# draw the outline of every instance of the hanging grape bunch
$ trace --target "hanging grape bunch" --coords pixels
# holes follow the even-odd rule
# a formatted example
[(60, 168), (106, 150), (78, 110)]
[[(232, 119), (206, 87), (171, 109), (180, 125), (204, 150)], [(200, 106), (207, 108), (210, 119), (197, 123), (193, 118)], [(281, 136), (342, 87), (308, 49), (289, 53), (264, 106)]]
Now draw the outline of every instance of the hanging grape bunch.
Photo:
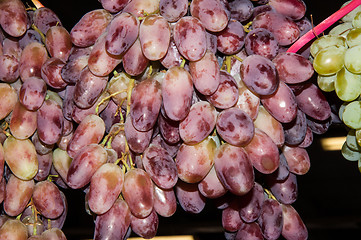
[[(297, 198), (297, 175), (305, 175), (310, 168), (310, 159), (306, 149), (312, 142), (314, 134), (325, 133), (332, 122), (330, 105), (316, 84), (308, 82), (314, 73), (313, 65), (308, 59), (313, 48), (294, 53), (286, 50), (311, 28), (311, 22), (305, 17), (306, 5), (302, 0), (236, 0), (228, 2), (224, 0), (164, 0), (100, 1), (103, 8), (87, 12), (70, 31), (64, 28), (56, 13), (34, 0), (35, 9), (29, 9), (19, 0), (0, 0), (0, 116), (2, 128), (0, 150), (0, 198), (3, 210), (0, 219), (0, 239), (66, 239), (62, 229), (67, 213), (67, 200), (61, 189), (72, 189), (85, 192), (86, 211), (94, 217), (94, 239), (126, 239), (132, 232), (144, 238), (150, 238), (156, 235), (160, 217), (171, 217), (177, 210), (198, 214), (212, 201), (222, 213), (222, 224), (226, 239), (278, 239), (281, 235), (288, 240), (308, 238), (308, 230), (293, 205)], [(335, 45), (338, 50), (346, 52), (346, 44), (343, 40), (343, 46)], [(350, 73), (344, 68), (342, 77), (347, 79)], [(348, 105), (344, 112), (344, 120), (353, 118), (347, 117)]]
[[(361, 91), (361, 66), (359, 56), (361, 45), (361, 7), (358, 7), (343, 17), (340, 22), (329, 31), (327, 35), (323, 35), (314, 41), (311, 46), (311, 54), (314, 59), (313, 64), (315, 70), (318, 74), (317, 81), (319, 88), (326, 92), (333, 92), (343, 103), (339, 108), (339, 117), (345, 125), (348, 132), (345, 142), (342, 147), (341, 152), (345, 159), (352, 161), (358, 161), (358, 165), (361, 172), (361, 101), (360, 97)], [(344, 6), (351, 1), (348, 1), (342, 5)]]

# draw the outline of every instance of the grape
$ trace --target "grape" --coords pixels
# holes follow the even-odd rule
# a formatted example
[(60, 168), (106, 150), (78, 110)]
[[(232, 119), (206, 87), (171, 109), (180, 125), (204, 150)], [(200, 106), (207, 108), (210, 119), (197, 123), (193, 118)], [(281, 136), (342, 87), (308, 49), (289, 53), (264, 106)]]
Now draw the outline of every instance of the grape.
[(256, 169), (262, 173), (267, 174), (274, 172), (278, 168), (279, 162), (279, 157), (278, 150), (277, 146), (268, 135), (261, 130), (255, 127), (255, 133), (253, 138), (249, 144), (244, 147), (252, 164)]
[(48, 181), (41, 181), (35, 184), (34, 191), (32, 197), (34, 205), (36, 208), (44, 217), (53, 219), (60, 216), (64, 210), (64, 203), (60, 191), (56, 185), (52, 182)]
[(122, 10), (130, 1), (131, 0), (101, 0), (99, 1), (104, 9), (107, 10), (112, 13), (116, 13)]
[(357, 74), (361, 73), (361, 63), (358, 59), (357, 57), (360, 53), (361, 51), (361, 47), (360, 45), (356, 45), (356, 46), (351, 47), (346, 50), (344, 56), (344, 64), (347, 69), (351, 72)]
[(274, 34), (276, 39), (281, 46), (286, 46), (291, 44), (298, 39), (300, 35), (300, 31), (296, 23), (289, 18), (275, 11), (268, 11), (258, 14), (253, 20), (253, 25), (252, 23), (253, 28), (264, 28), (270, 31)]
[(128, 206), (126, 202), (121, 199), (117, 199), (109, 211), (101, 215), (98, 215), (95, 220), (95, 226), (94, 239), (123, 239), (127, 232), (127, 230), (130, 225), (130, 211)]
[(64, 80), (61, 75), (61, 71), (64, 65), (63, 61), (57, 58), (48, 58), (43, 64), (41, 68), (41, 76), (43, 80), (47, 83), (47, 85), (55, 89), (64, 89), (68, 83), (64, 81)]
[(70, 140), (67, 149), (67, 153), (68, 153), (70, 157), (74, 158), (78, 151), (89, 144), (95, 143), (99, 143), (103, 136), (105, 131), (105, 125), (103, 120), (99, 117), (95, 115), (87, 115), (83, 120), (76, 129), (73, 136)]
[(302, 18), (305, 14), (306, 10), (306, 5), (303, 0), (269, 0), (269, 4), (278, 12), (288, 17), (289, 17), (293, 20), (298, 20)]
[(53, 157), (53, 153), (51, 152), (48, 153), (43, 155), (37, 154), (38, 161), (39, 165), (39, 169), (37, 175), (33, 178), (38, 181), (42, 181), (46, 179), (50, 173), (50, 172), (52, 165)]
[(175, 188), (176, 196), (180, 205), (183, 210), (190, 213), (197, 214), (201, 212), (205, 207), (206, 201), (205, 196), (201, 195), (197, 187), (197, 184), (188, 183), (182, 182), (184, 181), (179, 180), (176, 185)]
[(3, 144), (5, 160), (12, 173), (17, 177), (23, 180), (31, 180), (35, 176), (38, 171), (38, 162), (35, 148), (33, 144), (29, 139), (21, 140), (17, 139), (10, 135)]
[(143, 155), (142, 162), (143, 160), (143, 166), (145, 170), (149, 175), (155, 184), (159, 187), (165, 189), (169, 189), (173, 187), (177, 182), (178, 178), (177, 171), (177, 167), (175, 163), (167, 151), (160, 146), (155, 145), (151, 144), (145, 151)]
[[(182, 58), (176, 46), (172, 36), (171, 36), (169, 45), (165, 56), (161, 59), (160, 58), (160, 62), (165, 68), (169, 69), (176, 66), (180, 66), (182, 61)], [(123, 58), (123, 66), (124, 64), (124, 56)]]
[(206, 96), (207, 100), (215, 107), (221, 109), (226, 109), (231, 107), (235, 105), (238, 99), (239, 93), (237, 84), (235, 80), (230, 74), (225, 71), (220, 71), (220, 82), (216, 91), (212, 94), (208, 96)]
[(306, 148), (310, 146), (312, 144), (313, 140), (313, 133), (310, 127), (307, 126), (306, 135), (303, 141), (303, 142), (298, 145), (299, 147)]
[(258, 114), (259, 107), (260, 103), (260, 98), (249, 90), (242, 81), (239, 76), (236, 79), (238, 83), (239, 91), (239, 95), (238, 100), (236, 104), (236, 107), (241, 109), (242, 110), (250, 116), (252, 120), (255, 120)]
[(129, 115), (126, 119), (124, 126), (125, 137), (126, 137), (128, 144), (130, 149), (136, 153), (140, 153), (144, 152), (147, 147), (149, 146), (151, 139), (153, 131), (153, 129), (148, 130), (150, 131), (142, 132), (135, 129), (132, 123), (132, 119)]
[(87, 47), (93, 45), (96, 41), (99, 36), (105, 31), (106, 26), (111, 22), (112, 16), (110, 13), (103, 9), (96, 9), (98, 10), (93, 10), (85, 14), (73, 27), (70, 32), (71, 39), (73, 44), (79, 47)]
[(28, 238), (28, 231), (26, 227), (20, 220), (16, 219), (9, 219), (4, 223), (0, 229), (0, 238), (4, 240), (27, 240)]
[(3, 30), (10, 35), (14, 37), (19, 37), (25, 33), (28, 27), (28, 19), (26, 10), (24, 4), (19, 0), (5, 0), (0, 2), (0, 24)]
[(63, 116), (61, 107), (58, 103), (53, 100), (49, 98), (49, 99), (45, 100), (43, 104), (37, 112), (37, 132), (40, 140), (44, 143), (48, 145), (55, 144), (60, 138), (62, 134), (63, 126)]
[(159, 223), (159, 221), (158, 214), (153, 210), (150, 215), (144, 218), (138, 218), (131, 214), (130, 217), (130, 224), (132, 231), (138, 235), (139, 236), (145, 239), (150, 239), (154, 237), (156, 235)]
[(139, 131), (148, 131), (152, 129), (156, 122), (160, 110), (162, 99), (161, 86), (159, 82), (151, 78), (148, 79), (137, 84), (133, 89), (130, 101), (130, 114), (133, 126)]
[(260, 240), (264, 239), (260, 228), (258, 224), (259, 223), (254, 222), (253, 223), (249, 223), (243, 224), (237, 232), (235, 239), (240, 240), (244, 239), (255, 240)]
[(296, 239), (307, 239), (308, 237), (308, 232), (306, 227), (296, 210), (290, 205), (288, 205), (282, 204), (283, 221), (282, 236), (286, 238), (291, 240)]
[(323, 91), (327, 92), (331, 92), (335, 90), (335, 82), (337, 75), (338, 74), (334, 74), (334, 75), (327, 76), (319, 75), (317, 77), (317, 83), (319, 88)]
[(183, 181), (187, 183), (197, 183), (203, 179), (208, 173), (211, 169), (213, 165), (214, 161), (214, 157), (216, 146), (215, 141), (209, 137), (204, 140), (198, 143), (191, 145), (184, 143), (181, 145), (177, 153), (176, 160), (176, 167), (178, 171), (178, 177)]
[(44, 239), (53, 239), (55, 238), (59, 240), (66, 240), (66, 237), (64, 233), (61, 229), (57, 228), (52, 228), (50, 229), (49, 229), (43, 232), (41, 235)]
[(273, 93), (277, 90), (278, 84), (278, 80), (275, 65), (268, 59), (259, 55), (251, 55), (243, 60), (240, 71), (241, 78), (245, 85), (253, 92), (259, 95), (269, 95)]
[(361, 43), (360, 40), (360, 31), (361, 29), (357, 28), (353, 28), (355, 29), (351, 29), (348, 33), (346, 37), (346, 41), (348, 46), (351, 47), (358, 45)]
[(220, 181), (216, 173), (215, 167), (213, 166), (206, 176), (198, 183), (198, 189), (201, 194), (207, 198), (218, 198), (224, 195), (227, 191), (226, 189)]
[(256, 221), (259, 217), (261, 213), (262, 207), (265, 200), (264, 191), (263, 193), (263, 188), (259, 183), (255, 182), (253, 187), (246, 195), (242, 196), (239, 200), (240, 207), (239, 212), (239, 214), (242, 220), (246, 223), (251, 223)]
[(90, 53), (88, 61), (88, 67), (91, 72), (95, 75), (100, 76), (106, 76), (110, 74), (118, 64), (122, 62), (121, 56), (117, 56), (108, 54), (105, 48), (106, 34), (106, 30), (102, 35), (97, 38)]
[(25, 108), (20, 102), (17, 102), (12, 112), (10, 123), (10, 130), (13, 136), (17, 138), (18, 139), (26, 139), (30, 137), (34, 133), (37, 128), (37, 116), (36, 112), (30, 111)]
[[(267, 58), (271, 60), (278, 54), (279, 50), (279, 45), (273, 33), (266, 29), (262, 28), (257, 28), (252, 30), (246, 35), (245, 40), (245, 48), (248, 55), (251, 55), (256, 54)], [(236, 2), (238, 1), (232, 1), (234, 2), (232, 3)]]
[(90, 182), (91, 178), (98, 168), (107, 161), (107, 153), (104, 148), (97, 144), (93, 143), (86, 146), (80, 149), (75, 156), (69, 167), (67, 175), (67, 183), (71, 188), (76, 189), (83, 187)]
[(233, 0), (235, 1), (230, 1), (229, 4), (231, 14), (231, 18), (234, 19), (238, 20), (239, 22), (243, 22), (247, 20), (251, 17), (253, 13), (254, 7), (251, 1), (249, 0)]
[(137, 17), (146, 17), (146, 13), (151, 13), (156, 12), (159, 8), (159, 0), (132, 0), (124, 7), (123, 12), (126, 12), (131, 13)]
[(159, 130), (162, 136), (167, 143), (174, 144), (178, 143), (180, 141), (179, 128), (179, 123), (178, 121), (174, 121), (163, 116), (163, 114), (159, 114), (158, 117), (158, 122)]
[(70, 53), (68, 60), (63, 67), (61, 71), (61, 75), (64, 81), (70, 84), (75, 84), (78, 80), (80, 78), (80, 74), (82, 70), (86, 67), (88, 63), (88, 59), (91, 51), (91, 48), (83, 48), (73, 47)]
[[(121, 106), (125, 106), (127, 95), (126, 91), (131, 80), (129, 76), (126, 74), (122, 72), (117, 75), (114, 76), (109, 80), (108, 85), (106, 89), (109, 94), (116, 94), (112, 98), (112, 99), (117, 105)], [(117, 94), (114, 93), (120, 92), (122, 93)]]
[(200, 101), (200, 102), (193, 104), (186, 118), (181, 121), (179, 127), (179, 132), (182, 139), (185, 143), (192, 144), (198, 143), (205, 139), (213, 130), (216, 124), (216, 120), (217, 116), (216, 109), (209, 103), (205, 101)]
[(335, 90), (338, 97), (339, 98), (344, 101), (352, 101), (356, 99), (361, 93), (361, 80), (358, 74), (355, 74), (349, 71), (345, 68), (343, 68), (335, 75), (337, 76), (335, 80), (334, 85)]
[(48, 50), (51, 57), (57, 58), (61, 60), (61, 61), (65, 63), (71, 53), (72, 47), (73, 46), (69, 32), (64, 27), (57, 25), (58, 26), (53, 26), (49, 28), (50, 29), (46, 32), (46, 36), (45, 45)]
[(162, 189), (153, 184), (154, 188), (154, 210), (161, 216), (165, 217), (169, 217), (173, 215), (176, 211), (177, 207), (177, 203), (175, 194), (173, 188), (169, 189)]
[(191, 16), (187, 16), (182, 18), (174, 25), (173, 30), (173, 37), (177, 48), (183, 57), (190, 61), (197, 61), (203, 57), (205, 53), (207, 48), (206, 43), (206, 32), (204, 27), (200, 21), (196, 18)]
[(329, 35), (339, 35), (345, 37), (346, 37), (348, 33), (352, 28), (352, 23), (350, 22), (346, 22), (342, 23), (336, 26), (329, 31)]
[(139, 218), (144, 218), (148, 216), (152, 213), (154, 202), (154, 194), (153, 183), (151, 179), (147, 173), (143, 170), (138, 168), (134, 168), (126, 172), (124, 179), (124, 183), (122, 192), (124, 199), (128, 205), (132, 215)]
[(41, 78), (41, 68), (42, 66), (48, 58), (47, 50), (46, 50), (45, 46), (40, 43), (36, 42), (31, 42), (33, 43), (28, 44), (23, 50), (21, 55), (19, 71), (21, 80), (24, 82), (28, 79), (27, 78), (35, 76)]
[(113, 55), (120, 55), (126, 52), (131, 46), (138, 37), (139, 21), (131, 14), (124, 12), (115, 16), (111, 21), (108, 27), (107, 34), (106, 32), (105, 48), (107, 52)]
[[(200, 19), (200, 20), (206, 29), (213, 32), (218, 32), (223, 30), (227, 26), (230, 16), (230, 12), (222, 1), (214, 0), (205, 1), (199, 0), (193, 0), (190, 5), (190, 11), (192, 16)], [(212, 21), (215, 17), (218, 21)]]
[(267, 239), (278, 239), (281, 234), (283, 225), (283, 221), (282, 206), (277, 200), (271, 199), (265, 199), (263, 203), (261, 212), (260, 216), (258, 220), (259, 225), (266, 240)]
[(31, 140), (35, 147), (37, 153), (40, 154), (47, 154), (51, 152), (54, 146), (54, 144), (48, 145), (44, 143), (39, 139), (38, 133), (37, 131), (32, 135)]
[(361, 120), (359, 117), (361, 113), (361, 101), (353, 101), (346, 106), (343, 112), (343, 114), (342, 119), (346, 126), (347, 126), (353, 129), (360, 129), (361, 127)]
[(320, 50), (317, 54), (314, 59), (313, 64), (314, 69), (318, 74), (327, 76), (332, 75), (336, 73), (340, 70), (341, 70), (344, 64), (344, 57), (347, 49), (343, 46), (339, 45), (331, 45), (333, 46), (326, 47)]
[(232, 19), (231, 19), (228, 24), (226, 28), (216, 34), (217, 36), (217, 50), (224, 54), (229, 55), (235, 54), (239, 52), (244, 45), (245, 36), (246, 34), (244, 30), (243, 26), (239, 21)]
[(186, 0), (160, 0), (159, 3), (159, 10), (161, 15), (169, 22), (175, 22), (182, 18), (187, 13), (188, 5), (188, 1)]
[(7, 183), (6, 184), (4, 201), (3, 203), (4, 211), (10, 216), (16, 216), (23, 212), (33, 194), (34, 188), (34, 184), (35, 186), (34, 180), (22, 180), (18, 178), (14, 175), (11, 175)]
[(224, 143), (216, 150), (214, 162), (215, 162), (215, 169), (220, 180), (226, 189), (237, 195), (243, 195), (250, 191), (254, 184), (254, 173), (251, 162), (249, 158), (250, 157), (243, 148)]
[(288, 176), (285, 180), (281, 181), (276, 180), (273, 175), (269, 175), (267, 178), (267, 186), (268, 184), (272, 193), (279, 202), (283, 204), (291, 204), (295, 202), (297, 198), (298, 194), (298, 188), (296, 175), (290, 172)]
[(123, 56), (122, 61), (122, 62), (125, 72), (132, 76), (136, 76), (139, 75), (144, 72), (147, 67), (149, 63), (149, 60), (145, 57), (140, 44), (139, 38), (138, 38)]
[(361, 156), (360, 151), (356, 151), (352, 149), (348, 146), (346, 142), (342, 145), (341, 152), (342, 155), (346, 160), (351, 161), (359, 161)]
[(258, 115), (254, 122), (254, 126), (259, 129), (265, 132), (279, 148), (282, 147), (285, 141), (285, 136), (283, 127), (281, 123), (279, 122), (273, 117), (267, 111), (263, 106), (260, 106), (259, 110)]
[(292, 84), (304, 82), (311, 78), (314, 72), (312, 64), (309, 60), (298, 54), (286, 52), (287, 53), (280, 53), (272, 60), (276, 67), (278, 74), (280, 80), (286, 82), (284, 83)]
[(244, 146), (248, 144), (252, 140), (254, 133), (254, 126), (251, 118), (242, 110), (236, 107), (234, 107), (225, 110), (218, 114), (216, 126), (217, 133), (221, 136), (223, 140), (233, 145), (240, 146)]
[(160, 15), (157, 15), (149, 15), (144, 19), (140, 25), (139, 30), (139, 37), (143, 53), (147, 59), (154, 61), (159, 60), (164, 57), (168, 49), (170, 41), (171, 31), (168, 23), (166, 19)]
[(57, 148), (52, 152), (53, 156), (53, 162), (52, 160), (53, 166), (63, 180), (66, 181), (69, 168), (71, 164), (72, 160), (72, 158), (70, 158), (66, 151), (59, 148)]
[(310, 48), (310, 52), (313, 57), (315, 57), (319, 51), (327, 47), (332, 46), (338, 46), (347, 47), (346, 39), (344, 37), (335, 35), (325, 35), (318, 38), (311, 44)]
[(54, 26), (62, 26), (61, 20), (59, 18), (56, 13), (52, 10), (46, 7), (40, 7), (42, 8), (38, 8), (34, 11), (32, 19), (34, 24), (41, 32), (41, 33), (46, 34), (49, 29)]
[(111, 163), (106, 163), (99, 167), (98, 169), (91, 178), (90, 182), (90, 186), (88, 194), (88, 203), (89, 207), (95, 214), (99, 215), (104, 213), (108, 211), (112, 206), (118, 197), (123, 187), (124, 179), (124, 174), (122, 170), (118, 165)]
[(36, 77), (29, 77), (22, 85), (19, 94), (19, 102), (27, 109), (31, 111), (34, 111), (39, 109), (43, 103), (45, 99), (46, 95), (47, 86), (43, 79)]
[(331, 111), (330, 106), (325, 97), (317, 86), (311, 83), (311, 84), (306, 85), (304, 89), (297, 94), (294, 95), (296, 95), (296, 99), (299, 109), (305, 113), (307, 115), (317, 120), (323, 121), (329, 118), (331, 114)]
[(234, 199), (227, 208), (223, 209), (222, 212), (222, 225), (225, 230), (229, 232), (235, 232), (244, 224), (242, 219), (240, 218), (239, 209), (239, 204)]
[(92, 106), (94, 104), (105, 89), (107, 84), (107, 77), (100, 77), (93, 74), (89, 69), (90, 68), (84, 68), (81, 73), (79, 79), (76, 83), (75, 86), (73, 99), (75, 104), (80, 108), (88, 108)]
[(199, 92), (205, 95), (211, 95), (216, 91), (219, 86), (220, 82), (220, 75), (219, 64), (217, 58), (215, 54), (208, 50), (205, 54), (201, 59), (197, 61), (193, 61), (189, 63), (190, 74), (192, 75), (192, 79), (195, 87)]

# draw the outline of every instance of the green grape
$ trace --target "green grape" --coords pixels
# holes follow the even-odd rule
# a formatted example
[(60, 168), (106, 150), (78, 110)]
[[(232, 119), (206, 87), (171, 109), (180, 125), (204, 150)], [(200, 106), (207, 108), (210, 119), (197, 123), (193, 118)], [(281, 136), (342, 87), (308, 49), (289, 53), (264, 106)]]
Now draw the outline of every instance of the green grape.
[(354, 28), (356, 28), (361, 27), (361, 11), (357, 13), (354, 17), (352, 21), (352, 24)]
[(361, 150), (361, 146), (359, 145), (358, 145), (356, 137), (356, 130), (352, 129), (350, 130), (349, 130), (347, 135), (346, 140), (347, 145), (351, 150), (360, 152)]
[(315, 40), (312, 44), (310, 48), (310, 52), (313, 57), (315, 57), (320, 50), (325, 48), (329, 46), (342, 46), (347, 47), (346, 40), (344, 37), (335, 35), (325, 35)]
[(323, 91), (327, 92), (331, 92), (335, 90), (335, 86), (336, 74), (328, 76), (318, 75), (317, 77), (317, 81), (319, 88)]
[(339, 98), (344, 101), (352, 101), (356, 99), (361, 93), (361, 75), (352, 73), (345, 68), (342, 68), (336, 75), (336, 79), (334, 85), (336, 93)]
[(344, 63), (346, 68), (351, 72), (357, 74), (361, 73), (361, 61), (360, 57), (361, 53), (361, 45), (357, 45), (348, 49), (347, 49), (344, 55)]
[(348, 46), (351, 47), (361, 44), (361, 28), (355, 28), (351, 30), (347, 33), (346, 40)]
[(361, 129), (359, 129), (355, 131), (355, 135), (356, 139), (358, 145), (361, 146)]
[[(342, 21), (345, 22), (351, 22), (353, 18), (354, 18), (357, 13), (361, 11), (361, 6), (359, 6), (357, 7), (353, 10), (341, 18)], [(350, 0), (348, 1), (347, 1), (341, 5), (341, 8), (345, 6), (351, 2)]]
[(318, 74), (328, 76), (332, 75), (336, 73), (340, 70), (341, 70), (344, 64), (344, 56), (347, 49), (343, 46), (329, 46), (319, 51), (315, 57), (313, 64), (314, 69)]
[(357, 151), (355, 151), (351, 149), (347, 146), (346, 142), (345, 142), (342, 147), (341, 152), (343, 156), (346, 160), (353, 161), (359, 161), (361, 156), (361, 153)]
[(348, 103), (346, 102), (342, 104), (339, 109), (339, 114), (338, 114), (341, 121), (343, 121), (343, 114), (344, 110)]
[(353, 129), (360, 129), (361, 127), (361, 101), (356, 101), (349, 103), (345, 108), (343, 114), (343, 122), (349, 127)]
[(330, 30), (329, 35), (339, 35), (345, 37), (348, 33), (353, 27), (352, 28), (352, 23), (350, 22), (345, 22), (336, 26), (332, 29)]

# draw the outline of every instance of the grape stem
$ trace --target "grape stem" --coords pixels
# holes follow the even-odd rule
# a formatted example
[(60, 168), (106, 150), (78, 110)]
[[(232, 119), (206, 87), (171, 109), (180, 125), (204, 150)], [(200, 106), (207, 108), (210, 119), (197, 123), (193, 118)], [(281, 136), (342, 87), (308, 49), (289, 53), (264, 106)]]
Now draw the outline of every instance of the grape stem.
[(334, 13), (330, 16), (324, 20), (314, 28), (310, 30), (295, 42), (287, 51), (287, 52), (291, 52), (295, 53), (309, 42), (318, 35), (322, 33), (323, 32), (337, 21), (350, 12), (360, 5), (361, 5), (361, 0), (353, 0), (348, 4)]

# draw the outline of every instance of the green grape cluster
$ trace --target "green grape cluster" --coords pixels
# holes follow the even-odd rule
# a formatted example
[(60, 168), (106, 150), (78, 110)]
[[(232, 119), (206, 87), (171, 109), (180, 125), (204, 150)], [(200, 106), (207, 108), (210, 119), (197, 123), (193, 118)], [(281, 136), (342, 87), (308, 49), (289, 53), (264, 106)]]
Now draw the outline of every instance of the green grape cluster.
[(359, 170), (361, 171), (361, 79), (361, 9), (360, 6), (342, 18), (342, 22), (330, 30), (328, 34), (318, 38), (312, 44), (310, 48), (310, 52), (313, 59), (313, 67), (318, 74), (317, 78), (317, 82), (320, 89), (326, 92), (335, 92), (338, 98), (344, 102), (339, 109), (339, 117), (347, 128), (348, 132), (345, 142), (342, 147), (341, 152), (345, 159), (352, 161), (358, 161)]

